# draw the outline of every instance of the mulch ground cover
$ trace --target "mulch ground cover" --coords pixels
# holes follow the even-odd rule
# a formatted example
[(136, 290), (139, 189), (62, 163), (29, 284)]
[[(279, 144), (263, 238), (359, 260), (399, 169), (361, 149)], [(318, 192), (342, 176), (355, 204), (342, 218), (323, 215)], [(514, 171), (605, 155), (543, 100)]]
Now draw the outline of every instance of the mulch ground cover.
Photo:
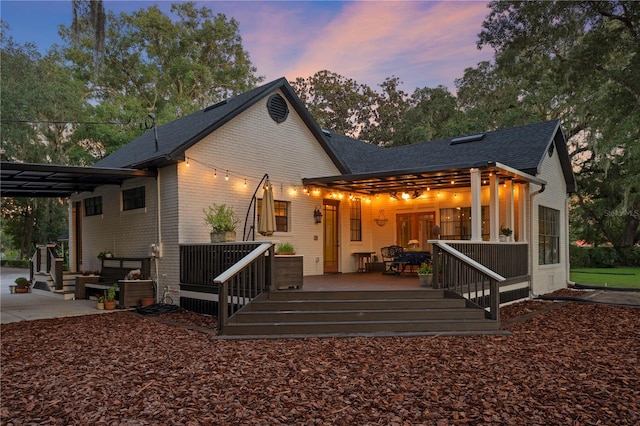
[(510, 425), (633, 425), (640, 424), (640, 308), (533, 300), (506, 306), (500, 311), (510, 335), (353, 338), (323, 338), (230, 341), (211, 338), (216, 318), (187, 312), (145, 316), (132, 312), (5, 324), (1, 326), (1, 382), (0, 423), (4, 425), (88, 425), (107, 424), (130, 425), (453, 425), (457, 424)]

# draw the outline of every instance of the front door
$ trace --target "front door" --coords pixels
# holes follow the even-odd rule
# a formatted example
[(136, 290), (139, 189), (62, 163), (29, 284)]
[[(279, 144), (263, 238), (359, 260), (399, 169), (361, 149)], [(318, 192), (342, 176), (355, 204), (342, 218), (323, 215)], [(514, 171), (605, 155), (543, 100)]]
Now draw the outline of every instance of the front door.
[(337, 273), (339, 270), (339, 259), (338, 255), (339, 251), (339, 228), (338, 213), (339, 201), (333, 200), (323, 200), (324, 234), (323, 242), (324, 246), (323, 250), (324, 264), (324, 273)]

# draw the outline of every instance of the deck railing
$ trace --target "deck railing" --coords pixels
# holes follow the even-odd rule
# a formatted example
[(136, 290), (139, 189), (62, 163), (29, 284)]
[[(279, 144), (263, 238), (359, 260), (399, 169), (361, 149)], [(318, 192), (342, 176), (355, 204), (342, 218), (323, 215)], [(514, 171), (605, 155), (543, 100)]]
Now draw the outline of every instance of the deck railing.
[(229, 318), (240, 309), (259, 294), (270, 290), (273, 280), (273, 271), (274, 247), (273, 243), (243, 242), (233, 243), (180, 245), (180, 276), (181, 288), (196, 291), (217, 294), (218, 308), (218, 332), (222, 335)]
[(493, 320), (500, 321), (499, 311), (500, 299), (499, 283), (506, 281), (505, 277), (461, 252), (445, 241), (432, 240), (434, 254), (433, 259), (433, 277), (434, 287), (442, 288), (460, 295), (481, 308), (485, 309), (487, 317)]
[(475, 243), (467, 241), (446, 241), (447, 244), (470, 258), (492, 270), (509, 280), (521, 277), (525, 280), (528, 280), (528, 243), (499, 243), (483, 242)]
[(218, 334), (224, 334), (229, 318), (246, 305), (259, 294), (269, 291), (271, 287), (273, 270), (274, 248), (273, 243), (263, 243), (229, 269), (213, 280), (218, 287)]
[[(30, 281), (33, 283), (36, 273), (44, 273), (49, 274), (54, 284), (56, 290), (62, 290), (64, 286), (63, 279), (63, 267), (64, 259), (59, 257), (58, 257), (55, 244), (38, 244), (36, 250), (30, 260)], [(43, 256), (46, 268), (42, 270)]]
[(214, 283), (214, 279), (242, 259), (248, 254), (261, 245), (259, 242), (233, 242), (231, 243), (199, 244), (186, 244), (180, 245), (180, 283), (191, 287), (195, 290), (199, 287), (205, 287), (200, 290), (210, 292), (212, 287), (215, 287)]

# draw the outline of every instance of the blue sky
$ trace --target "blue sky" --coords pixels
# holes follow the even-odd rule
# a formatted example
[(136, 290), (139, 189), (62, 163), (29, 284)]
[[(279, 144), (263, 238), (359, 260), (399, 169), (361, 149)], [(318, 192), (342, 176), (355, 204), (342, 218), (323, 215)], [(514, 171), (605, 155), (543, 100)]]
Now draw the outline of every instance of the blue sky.
[[(283, 76), (290, 80), (300, 77), (306, 78), (321, 70), (326, 69), (370, 86), (376, 90), (386, 77), (397, 76), (405, 83), (401, 87), (410, 94), (417, 88), (444, 85), (454, 91), (454, 79), (462, 77), (465, 68), (474, 67), (482, 60), (492, 60), (493, 52), (488, 48), (477, 50), (476, 43), (484, 17), (488, 14), (487, 1), (360, 1), (198, 1), (197, 5), (236, 19), (239, 23), (243, 44), (258, 72), (269, 81)], [(42, 50), (54, 43), (61, 43), (57, 30), (60, 24), (69, 25), (71, 18), (71, 1), (10, 1), (2, 0), (0, 4), (0, 17), (10, 28), (9, 33), (18, 43), (33, 42)], [(127, 13), (156, 4), (168, 15), (171, 2), (145, 1), (105, 1), (105, 8), (118, 13)]]

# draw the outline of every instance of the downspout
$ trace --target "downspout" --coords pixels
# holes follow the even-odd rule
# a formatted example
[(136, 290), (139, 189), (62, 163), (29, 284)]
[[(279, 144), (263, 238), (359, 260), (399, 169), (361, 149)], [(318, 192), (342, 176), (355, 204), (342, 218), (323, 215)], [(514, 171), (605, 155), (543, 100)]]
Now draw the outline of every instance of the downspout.
[(567, 270), (567, 275), (566, 282), (568, 288), (574, 287), (576, 283), (570, 280), (570, 250), (569, 245), (570, 247), (569, 232), (570, 232), (569, 225), (569, 210), (570, 196), (567, 196), (565, 201), (566, 223), (567, 224), (565, 234), (565, 238), (567, 242), (565, 245), (565, 266)]
[[(156, 191), (157, 193), (157, 244), (156, 251), (154, 255), (155, 272), (156, 278), (156, 290), (159, 294), (159, 268), (158, 263), (159, 257), (162, 252), (161, 220), (161, 200), (160, 169), (158, 168), (156, 177), (157, 187)], [(156, 298), (158, 295), (156, 293)]]
[(537, 297), (533, 292), (533, 273), (534, 255), (533, 244), (532, 246), (533, 238), (533, 209), (534, 205), (533, 201), (534, 197), (544, 192), (546, 188), (546, 184), (541, 184), (541, 188), (538, 190), (530, 194), (529, 204), (531, 211), (529, 223), (528, 227), (529, 229), (529, 247), (530, 252), (529, 267), (530, 285), (529, 283), (529, 292), (533, 297)]

